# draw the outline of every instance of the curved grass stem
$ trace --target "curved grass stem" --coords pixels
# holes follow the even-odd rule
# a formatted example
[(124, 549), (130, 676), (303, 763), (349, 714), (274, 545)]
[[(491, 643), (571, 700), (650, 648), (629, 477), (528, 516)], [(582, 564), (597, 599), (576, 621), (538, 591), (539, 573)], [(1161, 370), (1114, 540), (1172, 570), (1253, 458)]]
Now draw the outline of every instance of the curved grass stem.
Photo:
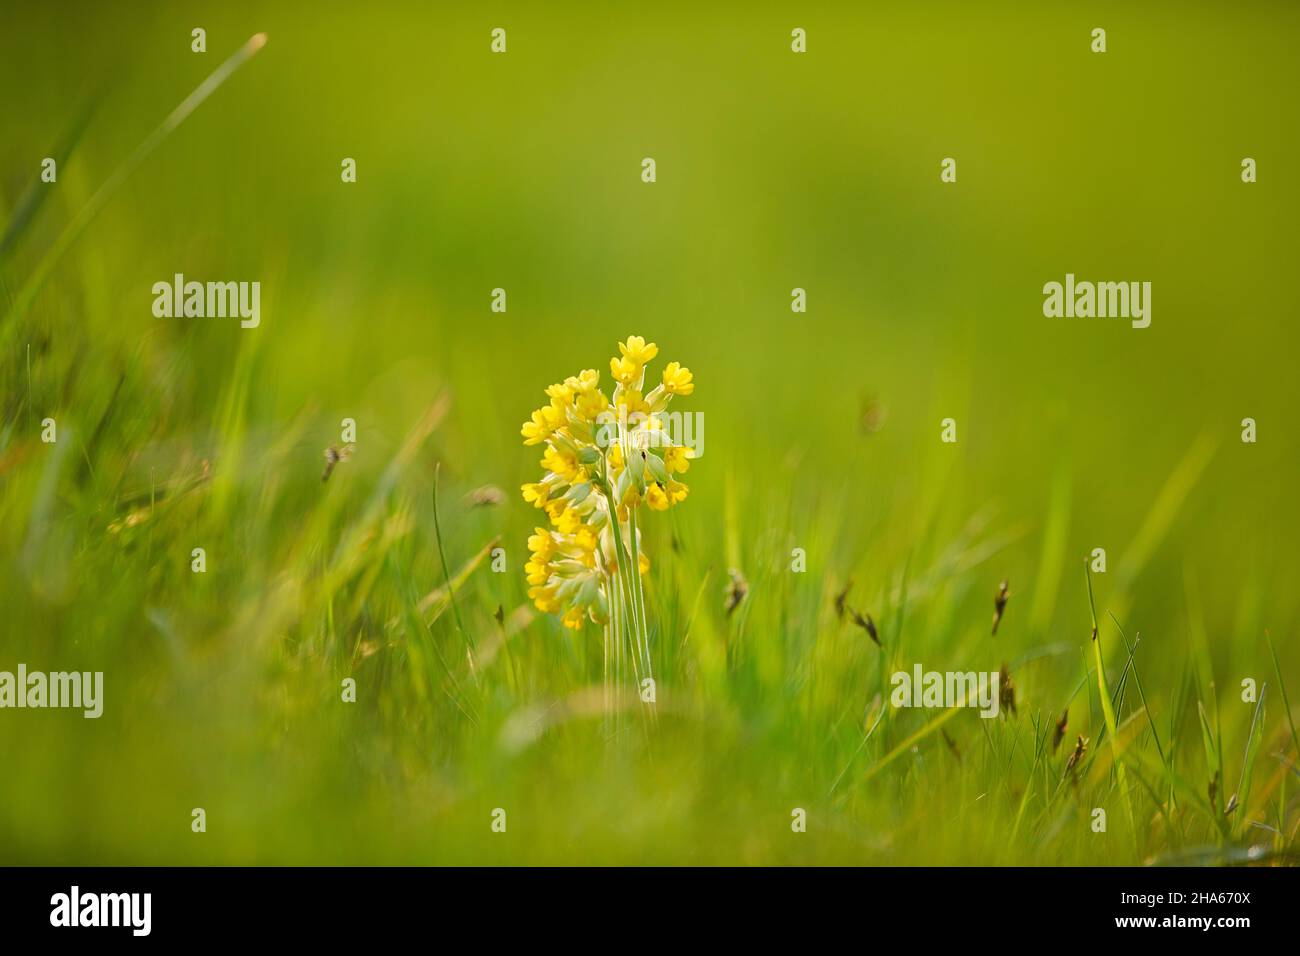
[(241, 66), (255, 55), (266, 43), (266, 33), (258, 33), (253, 36), (221, 64), (183, 100), (163, 121), (114, 171), (69, 223), (40, 261), (32, 274), (20, 290), (0, 324), (0, 328), (7, 328), (27, 311), (55, 266), (88, 225), (122, 185), (162, 141), (169, 135)]

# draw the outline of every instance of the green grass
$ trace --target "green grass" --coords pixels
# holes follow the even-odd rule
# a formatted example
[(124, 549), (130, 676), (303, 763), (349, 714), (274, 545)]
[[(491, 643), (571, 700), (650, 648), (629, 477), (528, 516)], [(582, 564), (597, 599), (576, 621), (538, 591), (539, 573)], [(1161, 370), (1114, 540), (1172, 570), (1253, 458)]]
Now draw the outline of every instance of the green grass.
[[(672, 11), (600, 18), (586, 5), (502, 10), (512, 52), (490, 60), (487, 22), (466, 11), (326, 5), (311, 20), (234, 3), (207, 17), (207, 58), (188, 52), (190, 18), (151, 4), (110, 19), (93, 7), (22, 11), (24, 42), (3, 41), (0, 83), (32, 89), (0, 147), (0, 223), (18, 223), (0, 252), (0, 666), (105, 671), (105, 714), (0, 711), (0, 861), (10, 863), (443, 863), (954, 864), (1295, 863), (1299, 820), (1295, 716), (1300, 510), (1286, 482), (1300, 460), (1294, 422), (1295, 307), (1288, 289), (1296, 130), (1275, 120), (1293, 98), (1295, 11), (1265, 6), (1257, 23), (1199, 10), (1105, 8), (1113, 53), (1088, 60), (1087, 23), (1063, 14), (924, 17), (904, 6), (867, 15), (832, 6), (808, 13), (808, 60), (790, 60), (786, 16)], [(517, 431), (549, 382), (606, 358), (632, 332), (694, 369), (708, 432), (684, 505), (645, 520), (645, 609), (658, 696), (655, 721), (604, 721), (602, 637), (594, 626), (574, 635), (529, 607), (522, 568), (536, 512), (517, 496), (538, 465)], [(1155, 280), (1155, 321), (1145, 331), (1043, 320), (1038, 289), (1067, 270)], [(889, 675), (921, 661), (928, 670), (1010, 670), (1017, 713), (893, 709)], [(263, 282), (263, 324), (152, 318), (150, 285), (174, 274)], [(234, 50), (262, 29), (271, 39), (186, 118), (151, 143), (151, 131)], [(324, 453), (348, 416), (359, 423), (356, 449), (323, 483)], [(834, 606), (851, 579), (849, 603), (875, 619), (881, 647)], [(32, 181), (44, 155), (60, 155), (59, 181), (35, 201)], [(1236, 182), (1236, 162), (1253, 153), (1268, 173), (1253, 187)], [(1062, 124), (1067, 116), (1106, 119), (1100, 141)], [(988, 630), (1000, 580), (1012, 593), (996, 638)], [(504, 504), (475, 507), (467, 496), (487, 484), (504, 489)], [(938, 158), (960, 160), (955, 190), (940, 192)], [(1081, 581), (1080, 563), (1105, 546), (1109, 568)], [(749, 582), (743, 602), (726, 610), (732, 568)], [(340, 157), (358, 157), (358, 184), (338, 183)], [(791, 287), (809, 288), (809, 314), (789, 313)], [(1226, 66), (1212, 81), (1200, 69), (1206, 44)], [(1257, 446), (1237, 440), (1244, 415), (1261, 422)], [(660, 160), (655, 186), (638, 182), (643, 155)], [(959, 420), (959, 444), (939, 443), (940, 419)], [(507, 315), (487, 311), (495, 286), (510, 289)], [(58, 419), (58, 442), (40, 442), (43, 418)], [(791, 548), (806, 549), (808, 572), (790, 572)], [(87, 89), (103, 89), (87, 119), (78, 106)], [(190, 832), (193, 807), (207, 810), (207, 833)], [(790, 831), (794, 807), (808, 811), (807, 833)], [(190, 572), (194, 547), (206, 549), (207, 573)], [(884, 423), (862, 426), (873, 400)]]

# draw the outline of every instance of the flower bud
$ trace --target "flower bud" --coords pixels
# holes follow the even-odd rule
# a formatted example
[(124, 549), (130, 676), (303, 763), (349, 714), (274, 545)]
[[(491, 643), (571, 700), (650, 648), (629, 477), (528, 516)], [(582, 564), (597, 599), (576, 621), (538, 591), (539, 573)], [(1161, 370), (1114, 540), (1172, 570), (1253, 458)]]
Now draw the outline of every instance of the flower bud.
[(664, 484), (668, 479), (667, 471), (663, 459), (651, 452), (646, 454), (645, 459), (645, 463), (653, 480)]

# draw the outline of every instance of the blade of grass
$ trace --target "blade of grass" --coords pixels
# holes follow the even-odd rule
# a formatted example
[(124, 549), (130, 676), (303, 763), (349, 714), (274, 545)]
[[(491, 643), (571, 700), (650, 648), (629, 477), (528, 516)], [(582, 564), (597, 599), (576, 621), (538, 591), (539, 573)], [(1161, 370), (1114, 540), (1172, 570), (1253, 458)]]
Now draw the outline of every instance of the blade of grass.
[(847, 763), (834, 780), (827, 794), (828, 798), (833, 795), (840, 782), (860, 752), (872, 736), (884, 717), (886, 709), (882, 707), (875, 721), (868, 730)]
[[(0, 242), (0, 260), (12, 248), (51, 192), (41, 181), (39, 175), (34, 175), (15, 207), (10, 223)], [(62, 168), (88, 126), (99, 100), (99, 94), (92, 94), (80, 107), (62, 138), (52, 151), (51, 157), (56, 161), (56, 168)]]
[(1228, 840), (1229, 834), (1224, 815), (1223, 793), (1224, 787), (1221, 758), (1221, 749), (1216, 743), (1214, 733), (1210, 726), (1209, 716), (1202, 701), (1198, 700), (1197, 707), (1210, 782), (1215, 784), (1213, 795), (1207, 794), (1212, 821), (1224, 840)]
[(181, 102), (164, 120), (114, 171), (73, 218), (43, 257), (19, 292), (0, 325), (0, 329), (6, 329), (27, 311), (55, 266), (121, 186), (154, 150), (168, 136), (240, 67), (250, 59), (265, 45), (267, 38), (265, 32), (254, 35), (220, 65)]
[[(1135, 654), (1137, 647), (1136, 641), (1129, 651), (1135, 685), (1151, 730), (1152, 736), (1154, 742), (1162, 764), (1165, 768), (1170, 782), (1170, 801), (1174, 800), (1172, 781), (1173, 766), (1170, 760), (1166, 758), (1165, 752), (1161, 744), (1158, 732), (1145, 695), (1135, 661)], [(1113, 614), (1111, 616), (1127, 648), (1128, 644), (1126, 634)]]
[(1297, 758), (1300, 758), (1300, 738), (1294, 724), (1288, 697), (1274, 645), (1271, 639), (1271, 634), (1266, 630), (1265, 635), (1277, 676), (1284, 707), (1285, 714), (1290, 731), (1293, 745), (1296, 749)]
[(445, 552), (439, 517), (438, 494), (441, 463), (439, 462), (435, 467), (433, 487), (433, 510), (436, 541), (444, 573), (445, 583), (456, 626), (466, 645), (466, 651), (471, 671), (477, 682), (478, 674), (475, 662), (476, 649), (473, 639), (465, 629), (460, 615), (451, 576), (449, 563)]
[(967, 705), (964, 699), (954, 706), (944, 711), (905, 739), (867, 770), (862, 778), (862, 782), (869, 780), (917, 743), (937, 730), (954, 717)]
[(1254, 767), (1261, 738), (1261, 729), (1265, 711), (1266, 683), (1261, 688), (1248, 733), (1242, 767), (1236, 791), (1237, 809), (1242, 821), (1241, 829), (1248, 825), (1248, 803)]
[(1194, 441), (1158, 493), (1152, 506), (1115, 572), (1115, 589), (1111, 603), (1119, 617), (1124, 617), (1130, 588), (1168, 531), (1182, 506), (1218, 447), (1218, 440), (1210, 433), (1202, 433)]
[(1100, 698), (1106, 728), (1109, 734), (1112, 752), (1112, 757), (1130, 826), (1136, 836), (1132, 806), (1127, 784), (1124, 764), (1121, 759), (1122, 746), (1116, 731), (1116, 722), (1107, 683), (1101, 648), (1101, 640), (1098, 628), (1090, 565), (1085, 560), (1085, 571), (1092, 624), (1092, 644)]

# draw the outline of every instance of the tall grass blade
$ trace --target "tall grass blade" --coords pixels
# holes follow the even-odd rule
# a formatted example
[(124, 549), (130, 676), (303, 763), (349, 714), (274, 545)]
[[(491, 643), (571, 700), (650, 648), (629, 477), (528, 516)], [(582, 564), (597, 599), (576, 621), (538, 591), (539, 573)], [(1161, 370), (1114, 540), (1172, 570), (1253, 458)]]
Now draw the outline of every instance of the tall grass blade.
[(55, 266), (121, 186), (153, 151), (170, 134), (240, 67), (250, 59), (266, 44), (266, 33), (257, 33), (247, 41), (189, 94), (166, 118), (112, 173), (66, 227), (23, 286), (0, 325), (3, 330), (25, 314)]
[[(18, 201), (9, 225), (0, 241), (0, 261), (4, 258), (35, 217), (41, 206), (51, 192), (40, 180), (39, 176), (34, 175)], [(89, 97), (77, 111), (71, 123), (52, 152), (51, 158), (55, 160), (57, 168), (62, 169), (89, 125), (100, 98), (97, 94)]]
[(1101, 638), (1099, 633), (1091, 575), (1090, 565), (1085, 561), (1085, 570), (1092, 624), (1092, 647), (1104, 720), (1110, 739), (1113, 760), (1119, 786), (1124, 800), (1124, 804), (1131, 829), (1134, 824), (1134, 817), (1126, 778), (1124, 765), (1121, 760), (1122, 746), (1116, 730), (1116, 720), (1107, 683), (1101, 648)]

